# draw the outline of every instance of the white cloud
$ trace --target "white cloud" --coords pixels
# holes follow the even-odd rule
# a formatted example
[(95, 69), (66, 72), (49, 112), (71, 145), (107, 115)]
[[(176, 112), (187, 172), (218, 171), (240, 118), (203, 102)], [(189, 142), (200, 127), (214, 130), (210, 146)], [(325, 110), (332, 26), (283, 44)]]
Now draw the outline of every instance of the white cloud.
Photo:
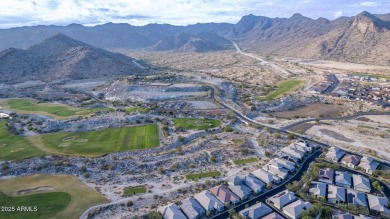
[[(330, 18), (337, 17), (342, 15), (341, 10), (346, 15), (350, 16), (356, 14), (369, 7), (369, 12), (382, 12), (387, 0), (361, 1), (351, 7), (351, 1), (329, 0), (325, 3), (321, 0), (203, 0), (93, 0), (0, 0), (0, 28), (5, 28), (14, 26), (43, 24), (66, 25), (72, 23), (78, 23), (86, 25), (95, 25), (109, 22), (118, 23), (128, 23), (134, 25), (144, 25), (150, 23), (168, 23), (176, 25), (181, 25), (192, 24), (200, 22), (226, 22), (235, 23), (243, 16), (249, 14), (261, 15), (271, 17), (289, 17), (296, 12), (313, 18), (324, 17)], [(382, 6), (374, 6), (379, 4), (379, 1)]]
[(365, 7), (375, 7), (381, 5), (377, 2), (367, 1), (366, 2), (362, 2), (358, 5)]
[(342, 16), (343, 14), (343, 12), (341, 11), (337, 11), (335, 12), (334, 12), (333, 16), (334, 18), (338, 18)]

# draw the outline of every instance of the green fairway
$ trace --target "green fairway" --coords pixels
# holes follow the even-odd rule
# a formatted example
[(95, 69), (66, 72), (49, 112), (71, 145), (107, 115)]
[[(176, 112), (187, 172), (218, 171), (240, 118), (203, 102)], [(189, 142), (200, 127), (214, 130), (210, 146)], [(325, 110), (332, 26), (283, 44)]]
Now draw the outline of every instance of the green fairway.
[[(0, 205), (2, 208), (0, 212), (0, 218), (16, 219), (23, 218), (45, 219), (53, 216), (62, 211), (67, 207), (71, 200), (71, 196), (67, 193), (63, 192), (55, 192), (45, 193), (16, 197), (12, 197), (8, 196), (1, 192), (0, 193)], [(17, 208), (22, 206), (29, 207), (33, 211), (21, 211)], [(7, 211), (7, 209), (10, 210), (12, 211)], [(36, 211), (33, 210), (36, 209)]]
[(142, 186), (138, 186), (140, 187), (128, 187), (124, 189), (124, 195), (127, 196), (136, 194), (145, 193), (146, 193), (146, 188)]
[(216, 126), (220, 126), (221, 122), (218, 120), (207, 119), (199, 118), (174, 118), (173, 121), (176, 127), (179, 127), (187, 129), (203, 130), (218, 127)]
[(17, 136), (9, 132), (6, 127), (6, 123), (4, 122), (0, 122), (0, 160), (17, 160), (26, 158), (30, 157), (39, 156), (43, 154), (43, 152), (38, 149), (31, 144), (27, 139), (28, 138), (24, 137)]
[(260, 98), (260, 100), (271, 100), (279, 98), (285, 95), (293, 92), (297, 90), (304, 85), (304, 81), (300, 80), (296, 80), (290, 79), (292, 80), (288, 80), (280, 82), (277, 86), (279, 87), (263, 98)]
[(14, 206), (15, 208), (18, 206), (28, 206), (32, 207), (37, 206), (37, 212), (19, 212), (15, 211), (11, 212), (0, 211), (0, 218), (8, 219), (9, 218), (29, 218), (33, 219), (40, 218), (51, 218), (60, 219), (79, 218), (84, 211), (89, 208), (89, 207), (108, 202), (106, 198), (90, 188), (72, 175), (57, 175), (39, 174), (0, 180), (0, 206)]
[(258, 159), (255, 157), (250, 157), (252, 158), (242, 159), (232, 161), (235, 163), (233, 164), (240, 165), (248, 163), (251, 163), (258, 162)]
[(59, 119), (77, 115), (86, 115), (100, 111), (110, 111), (111, 109), (107, 107), (96, 108), (86, 109), (71, 107), (66, 105), (60, 104), (55, 104), (39, 103), (35, 101), (27, 99), (10, 99), (3, 101), (1, 105), (5, 108), (19, 113), (33, 113), (45, 115), (54, 117)]
[(186, 175), (186, 179), (193, 180), (193, 179), (197, 179), (209, 177), (216, 177), (221, 176), (221, 173), (218, 171), (215, 171), (211, 172), (207, 172), (203, 173), (191, 174)]
[(159, 146), (159, 132), (157, 124), (147, 124), (149, 125), (145, 125), (117, 128), (113, 128), (102, 130), (76, 133), (62, 132), (58, 133), (46, 134), (39, 136), (42, 138), (43, 146), (47, 148), (49, 153), (55, 151), (65, 154), (74, 155), (95, 156), (99, 156), (110, 153), (138, 149), (146, 149)]
[(136, 106), (132, 107), (127, 107), (125, 108), (125, 112), (129, 113), (133, 113), (137, 112), (141, 113), (145, 113), (149, 112), (149, 109), (148, 109), (144, 107), (139, 106)]

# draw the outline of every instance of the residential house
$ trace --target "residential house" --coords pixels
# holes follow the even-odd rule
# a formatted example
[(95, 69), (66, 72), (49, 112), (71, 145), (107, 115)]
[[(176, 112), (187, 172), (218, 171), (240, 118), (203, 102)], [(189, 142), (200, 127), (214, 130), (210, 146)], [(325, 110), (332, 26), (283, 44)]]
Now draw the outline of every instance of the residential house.
[(244, 181), (245, 185), (249, 187), (255, 193), (261, 193), (264, 187), (265, 187), (265, 183), (264, 183), (255, 177), (251, 175), (247, 175), (245, 176), (244, 177)]
[(164, 219), (187, 219), (187, 218), (176, 204), (173, 203), (159, 208), (158, 209), (158, 210), (161, 214)]
[(311, 203), (307, 202), (305, 202), (299, 199), (299, 200), (296, 201), (284, 207), (283, 208), (283, 213), (285, 213), (288, 217), (292, 219), (296, 219), (300, 218), (300, 217), (305, 210), (309, 211), (312, 206), (313, 206)]
[(367, 207), (367, 204), (366, 197), (365, 193), (360, 192), (352, 189), (347, 189), (347, 200), (348, 204), (352, 204), (356, 206), (362, 206)]
[(210, 192), (216, 196), (222, 203), (227, 204), (236, 204), (240, 202), (240, 198), (230, 190), (227, 186), (223, 185), (218, 185), (220, 186), (216, 186), (210, 189)]
[(346, 195), (345, 188), (332, 185), (328, 185), (328, 192), (327, 197), (329, 202), (336, 203), (345, 203), (346, 201)]
[(262, 202), (261, 202), (254, 205), (239, 212), (239, 215), (243, 216), (244, 218), (251, 219), (258, 219), (270, 214), (271, 212), (272, 214), (273, 210)]
[(244, 180), (243, 177), (236, 175), (232, 176), (228, 179), (228, 184), (231, 185), (240, 185), (244, 184)]
[(361, 159), (361, 157), (356, 155), (346, 154), (348, 155), (346, 155), (341, 159), (341, 163), (351, 168), (355, 168), (359, 163)]
[(293, 192), (286, 190), (284, 190), (276, 195), (269, 198), (268, 201), (278, 209), (280, 210), (285, 206), (297, 200), (298, 199)]
[(305, 154), (307, 154), (311, 152), (312, 148), (307, 146), (306, 145), (305, 143), (301, 142), (295, 142), (291, 143), (288, 147), (289, 147), (296, 150), (303, 152)]
[(300, 160), (297, 158), (293, 156), (282, 153), (281, 152), (280, 157), (284, 159), (295, 163), (299, 163)]
[(328, 151), (326, 155), (325, 155), (327, 159), (334, 162), (338, 162), (345, 154), (345, 152), (339, 148), (337, 147), (331, 147)]
[(310, 184), (309, 189), (309, 194), (311, 194), (317, 197), (321, 197), (325, 199), (326, 199), (327, 185), (326, 183), (312, 181)]
[(280, 214), (276, 212), (272, 212), (272, 213), (268, 215), (261, 218), (262, 219), (283, 219), (285, 218), (280, 215)]
[(235, 194), (239, 197), (241, 201), (245, 200), (249, 198), (252, 192), (252, 190), (246, 186), (244, 185), (229, 185), (228, 188)]
[(210, 212), (217, 211), (223, 211), (224, 209), (224, 204), (215, 197), (211, 192), (207, 191), (203, 191), (203, 192), (196, 194), (194, 197), (205, 210)]
[(286, 147), (281, 150), (282, 155), (285, 154), (285, 155), (289, 155), (295, 157), (301, 161), (304, 156), (306, 154), (300, 151), (289, 147)]
[(332, 219), (354, 219), (354, 216), (351, 215), (347, 213), (341, 212), (336, 212), (336, 214), (332, 215)]
[(335, 185), (347, 188), (351, 188), (352, 182), (352, 177), (350, 173), (341, 171), (336, 171), (335, 174)]
[(334, 170), (329, 168), (325, 168), (327, 169), (320, 169), (319, 172), (319, 177), (318, 181), (330, 184), (333, 184), (334, 182)]
[(366, 173), (371, 174), (378, 168), (379, 164), (378, 162), (374, 161), (374, 159), (369, 157), (365, 157), (364, 155), (360, 161), (359, 165), (358, 166), (363, 169)]
[(280, 179), (276, 177), (270, 173), (262, 169), (259, 169), (252, 172), (250, 173), (254, 176), (262, 181), (267, 184), (278, 183), (280, 182)]
[(390, 211), (388, 203), (388, 199), (385, 197), (380, 197), (369, 194), (367, 194), (367, 198), (369, 205), (369, 206), (371, 213), (373, 213), (384, 216), (389, 218), (390, 216)]
[(180, 207), (184, 214), (190, 219), (199, 219), (203, 217), (206, 213), (204, 209), (201, 206), (194, 198), (190, 197), (181, 201), (181, 203)]
[(284, 168), (290, 171), (290, 172), (294, 171), (295, 167), (295, 163), (281, 158), (275, 158), (271, 160), (268, 163), (270, 164), (275, 163), (275, 165), (280, 165)]
[(361, 175), (354, 174), (352, 175), (353, 179), (353, 187), (355, 190), (367, 193), (370, 193), (371, 189), (371, 187), (370, 182), (368, 178)]
[(266, 165), (262, 167), (262, 169), (274, 175), (274, 177), (280, 178), (282, 180), (286, 179), (289, 173), (290, 172), (286, 169), (280, 164), (276, 164), (271, 162), (272, 163), (267, 163)]

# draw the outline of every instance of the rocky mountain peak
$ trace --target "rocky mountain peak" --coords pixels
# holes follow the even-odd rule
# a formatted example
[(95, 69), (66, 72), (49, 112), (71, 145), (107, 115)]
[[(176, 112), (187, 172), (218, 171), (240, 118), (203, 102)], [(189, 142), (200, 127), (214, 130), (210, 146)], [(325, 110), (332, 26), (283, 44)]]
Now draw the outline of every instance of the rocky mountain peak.
[(389, 28), (387, 23), (383, 21), (382, 20), (366, 11), (364, 11), (357, 15), (356, 15), (352, 25), (353, 26), (357, 28), (361, 34), (365, 35), (368, 33), (376, 33), (380, 32), (383, 28)]

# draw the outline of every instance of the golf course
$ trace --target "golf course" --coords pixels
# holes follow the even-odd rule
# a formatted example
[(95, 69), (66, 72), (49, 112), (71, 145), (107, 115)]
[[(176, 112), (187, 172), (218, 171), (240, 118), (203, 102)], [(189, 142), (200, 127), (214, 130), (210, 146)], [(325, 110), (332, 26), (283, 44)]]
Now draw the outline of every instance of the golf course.
[(124, 151), (157, 147), (160, 145), (159, 136), (159, 127), (155, 124), (151, 124), (118, 128), (113, 128), (95, 131), (74, 133), (66, 132), (61, 132), (23, 137), (25, 136), (17, 136), (9, 132), (5, 126), (6, 122), (0, 122), (0, 160), (20, 160), (26, 158), (39, 156), (45, 154), (58, 154), (93, 157), (100, 156), (110, 153)]
[(95, 131), (74, 133), (65, 132), (46, 134), (39, 136), (42, 140), (43, 145), (37, 146), (45, 151), (50, 152), (72, 155), (91, 156), (100, 156), (106, 154), (115, 152), (139, 149), (146, 149), (160, 146), (159, 145), (159, 135), (158, 126), (155, 124), (150, 124), (146, 125), (134, 126), (119, 128), (113, 128)]
[(176, 127), (184, 128), (186, 129), (203, 130), (213, 128), (220, 126), (221, 122), (218, 120), (209, 119), (197, 118), (174, 118), (173, 121)]
[(39, 156), (44, 154), (42, 151), (37, 148), (25, 137), (18, 136), (13, 134), (8, 131), (6, 126), (6, 122), (0, 122), (0, 160), (18, 160), (23, 159), (29, 157)]
[(279, 82), (277, 85), (277, 89), (268, 94), (267, 96), (259, 98), (261, 100), (271, 100), (279, 98), (283, 96), (291, 93), (297, 90), (303, 86), (304, 85), (304, 81), (291, 79), (292, 80), (287, 80)]
[[(104, 197), (88, 187), (80, 181), (75, 176), (67, 175), (51, 175), (41, 174), (39, 175), (33, 175), (9, 179), (0, 180), (0, 206), (6, 207), (4, 206), (14, 207), (15, 210), (7, 211), (0, 211), (0, 218), (14, 219), (25, 218), (39, 219), (54, 218), (64, 219), (71, 218), (77, 218), (88, 208), (95, 205), (108, 202), (108, 200)], [(23, 206), (32, 209), (29, 211), (17, 211), (17, 208)]]
[(111, 109), (106, 107), (94, 108), (88, 108), (88, 109), (72, 107), (67, 105), (62, 104), (58, 104), (38, 103), (37, 101), (28, 99), (7, 99), (0, 102), (0, 106), (5, 109), (13, 111), (17, 113), (32, 114), (38, 114), (52, 117), (56, 119), (63, 119), (74, 116), (79, 115), (89, 115), (99, 111), (110, 111)]

